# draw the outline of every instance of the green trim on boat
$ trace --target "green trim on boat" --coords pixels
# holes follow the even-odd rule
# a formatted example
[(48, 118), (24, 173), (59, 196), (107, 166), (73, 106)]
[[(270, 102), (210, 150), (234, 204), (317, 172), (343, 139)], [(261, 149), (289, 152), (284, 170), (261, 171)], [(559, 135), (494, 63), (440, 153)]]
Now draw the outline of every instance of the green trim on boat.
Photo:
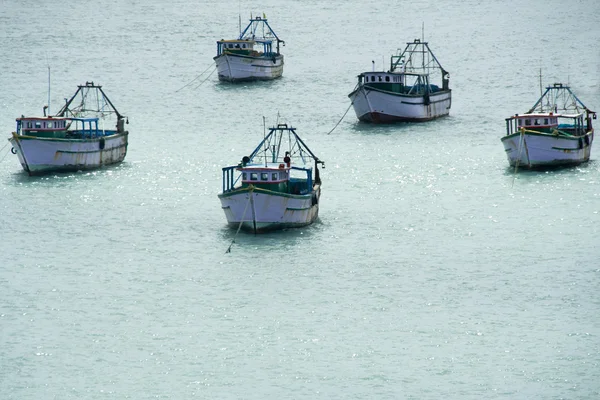
[[(253, 193), (260, 193), (268, 195), (298, 199), (306, 199), (312, 197), (312, 192), (302, 195), (298, 195), (267, 190), (262, 188), (254, 187)], [(218, 196), (220, 198), (224, 198), (239, 194), (250, 193), (250, 187), (245, 187), (243, 188), (239, 188), (223, 193), (219, 193)]]

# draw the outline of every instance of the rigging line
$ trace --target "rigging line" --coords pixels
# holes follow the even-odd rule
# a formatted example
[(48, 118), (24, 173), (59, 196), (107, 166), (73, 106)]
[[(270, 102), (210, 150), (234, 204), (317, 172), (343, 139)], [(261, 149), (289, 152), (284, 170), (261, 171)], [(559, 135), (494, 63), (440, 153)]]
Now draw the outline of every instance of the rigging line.
[(249, 191), (249, 198), (245, 207), (244, 210), (240, 223), (232, 241), (225, 253), (226, 254), (231, 252), (231, 248), (234, 243), (237, 236), (240, 231), (242, 224), (243, 224), (247, 209), (249, 204), (252, 199), (252, 193), (254, 189), (254, 186), (252, 186)]
[(198, 89), (199, 87), (209, 79), (214, 72), (216, 69), (217, 71), (217, 67), (215, 66), (214, 68), (208, 76), (198, 85), (193, 89)]
[(191, 81), (190, 82), (179, 89), (174, 92), (176, 93), (188, 86), (198, 79), (211, 67), (213, 66), (217, 67), (216, 66), (215, 64), (210, 64), (208, 68), (207, 68), (201, 73), (197, 76)]

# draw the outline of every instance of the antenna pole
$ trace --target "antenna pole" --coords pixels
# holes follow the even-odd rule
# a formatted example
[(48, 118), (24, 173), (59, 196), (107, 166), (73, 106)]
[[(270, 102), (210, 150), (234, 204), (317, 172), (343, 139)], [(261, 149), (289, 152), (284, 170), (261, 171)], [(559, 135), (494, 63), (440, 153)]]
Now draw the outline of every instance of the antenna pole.
[(264, 155), (265, 167), (267, 167), (267, 157), (266, 134), (266, 127), (265, 116), (263, 116), (263, 131)]
[(50, 97), (51, 79), (50, 70), (50, 66), (49, 64), (47, 65), (48, 71), (48, 96), (47, 103), (48, 111), (48, 115), (50, 115)]
[(543, 95), (542, 78), (542, 70), (540, 67), (539, 78), (540, 93), (540, 97), (544, 96)]

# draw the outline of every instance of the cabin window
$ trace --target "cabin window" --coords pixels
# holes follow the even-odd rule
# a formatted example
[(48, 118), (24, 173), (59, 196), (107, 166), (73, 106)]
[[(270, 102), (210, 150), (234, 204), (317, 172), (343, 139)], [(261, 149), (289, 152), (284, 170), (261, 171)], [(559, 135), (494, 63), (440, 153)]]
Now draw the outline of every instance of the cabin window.
[(380, 75), (379, 77), (379, 82), (383, 81), (382, 80), (382, 78)]
[(255, 172), (254, 172), (250, 174), (250, 180), (255, 181), (259, 180), (258, 179), (258, 174)]
[(242, 180), (245, 181), (247, 180), (247, 174), (244, 172), (242, 176)]
[(276, 173), (272, 173), (272, 175), (271, 180), (273, 181), (277, 181), (277, 178), (278, 174)]
[(389, 76), (386, 76), (385, 78), (386, 82), (389, 82), (390, 80)]
[(531, 125), (531, 120), (529, 119), (525, 119), (525, 125), (527, 126)]
[(246, 44), (243, 44), (242, 48), (243, 46), (244, 50), (246, 48)]
[(544, 121), (544, 125), (548, 125), (549, 121), (548, 118), (545, 118)]
[(268, 181), (268, 173), (264, 172), (262, 173), (261, 174), (261, 180), (264, 181)]
[(48, 122), (47, 125), (48, 128), (52, 128), (53, 127), (53, 123), (52, 122)]
[(30, 122), (28, 122), (27, 125), (28, 128), (32, 128), (32, 123)]
[(35, 122), (35, 128), (40, 129), (41, 127), (41, 123), (39, 122)]
[(371, 78), (371, 82), (375, 82), (376, 79), (375, 76), (372, 76)]

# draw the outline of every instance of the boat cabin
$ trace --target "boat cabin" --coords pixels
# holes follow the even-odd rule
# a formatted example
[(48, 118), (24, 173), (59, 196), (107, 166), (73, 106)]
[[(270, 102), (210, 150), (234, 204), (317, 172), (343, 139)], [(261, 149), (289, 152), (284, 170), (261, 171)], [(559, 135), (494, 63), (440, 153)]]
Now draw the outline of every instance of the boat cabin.
[(507, 125), (507, 135), (518, 133), (522, 130), (543, 133), (553, 133), (560, 131), (575, 136), (580, 136), (586, 134), (585, 114), (566, 114), (544, 113), (527, 113), (523, 114), (518, 114), (506, 119)]
[[(235, 184), (241, 180), (241, 188), (247, 188), (250, 184), (257, 188), (283, 193), (302, 195), (309, 193), (313, 188), (312, 168), (305, 168), (295, 167), (285, 163), (275, 164), (270, 163), (266, 166), (263, 164), (250, 164), (223, 168), (223, 192), (225, 192), (236, 189)], [(235, 170), (240, 172), (238, 178), (234, 180)]]
[(374, 71), (372, 72), (364, 72), (358, 76), (358, 83), (363, 86), (386, 91), (407, 95), (423, 96), (426, 93), (433, 93), (441, 91), (438, 85), (430, 84), (428, 74), (414, 73), (404, 73), (392, 72)]
[(22, 117), (17, 119), (17, 134), (27, 136), (70, 139), (74, 138), (79, 139), (100, 137), (115, 134), (115, 130), (107, 130), (99, 125), (99, 118), (64, 118), (48, 116), (49, 117)]
[(516, 123), (518, 128), (527, 128), (540, 129), (556, 127), (558, 126), (558, 120), (556, 115), (550, 114), (528, 114), (517, 116)]
[(261, 188), (283, 192), (287, 192), (288, 184), (290, 177), (290, 168), (281, 163), (282, 168), (278, 169), (261, 166), (250, 166), (239, 168), (241, 172), (241, 177), (242, 187), (247, 187), (249, 184)]
[(44, 117), (22, 117), (16, 119), (17, 123), (17, 129), (16, 131), (18, 135), (44, 137), (64, 137), (64, 133), (69, 125), (69, 120), (64, 118)]
[(225, 52), (236, 54), (249, 55), (254, 49), (254, 41), (244, 40), (222, 40), (217, 42), (218, 49), (217, 50), (217, 55), (220, 55)]
[(252, 56), (268, 56), (275, 55), (272, 50), (272, 40), (264, 40), (258, 39), (254, 40), (246, 39), (237, 39), (235, 40), (223, 40), (217, 41), (217, 57), (225, 53)]

